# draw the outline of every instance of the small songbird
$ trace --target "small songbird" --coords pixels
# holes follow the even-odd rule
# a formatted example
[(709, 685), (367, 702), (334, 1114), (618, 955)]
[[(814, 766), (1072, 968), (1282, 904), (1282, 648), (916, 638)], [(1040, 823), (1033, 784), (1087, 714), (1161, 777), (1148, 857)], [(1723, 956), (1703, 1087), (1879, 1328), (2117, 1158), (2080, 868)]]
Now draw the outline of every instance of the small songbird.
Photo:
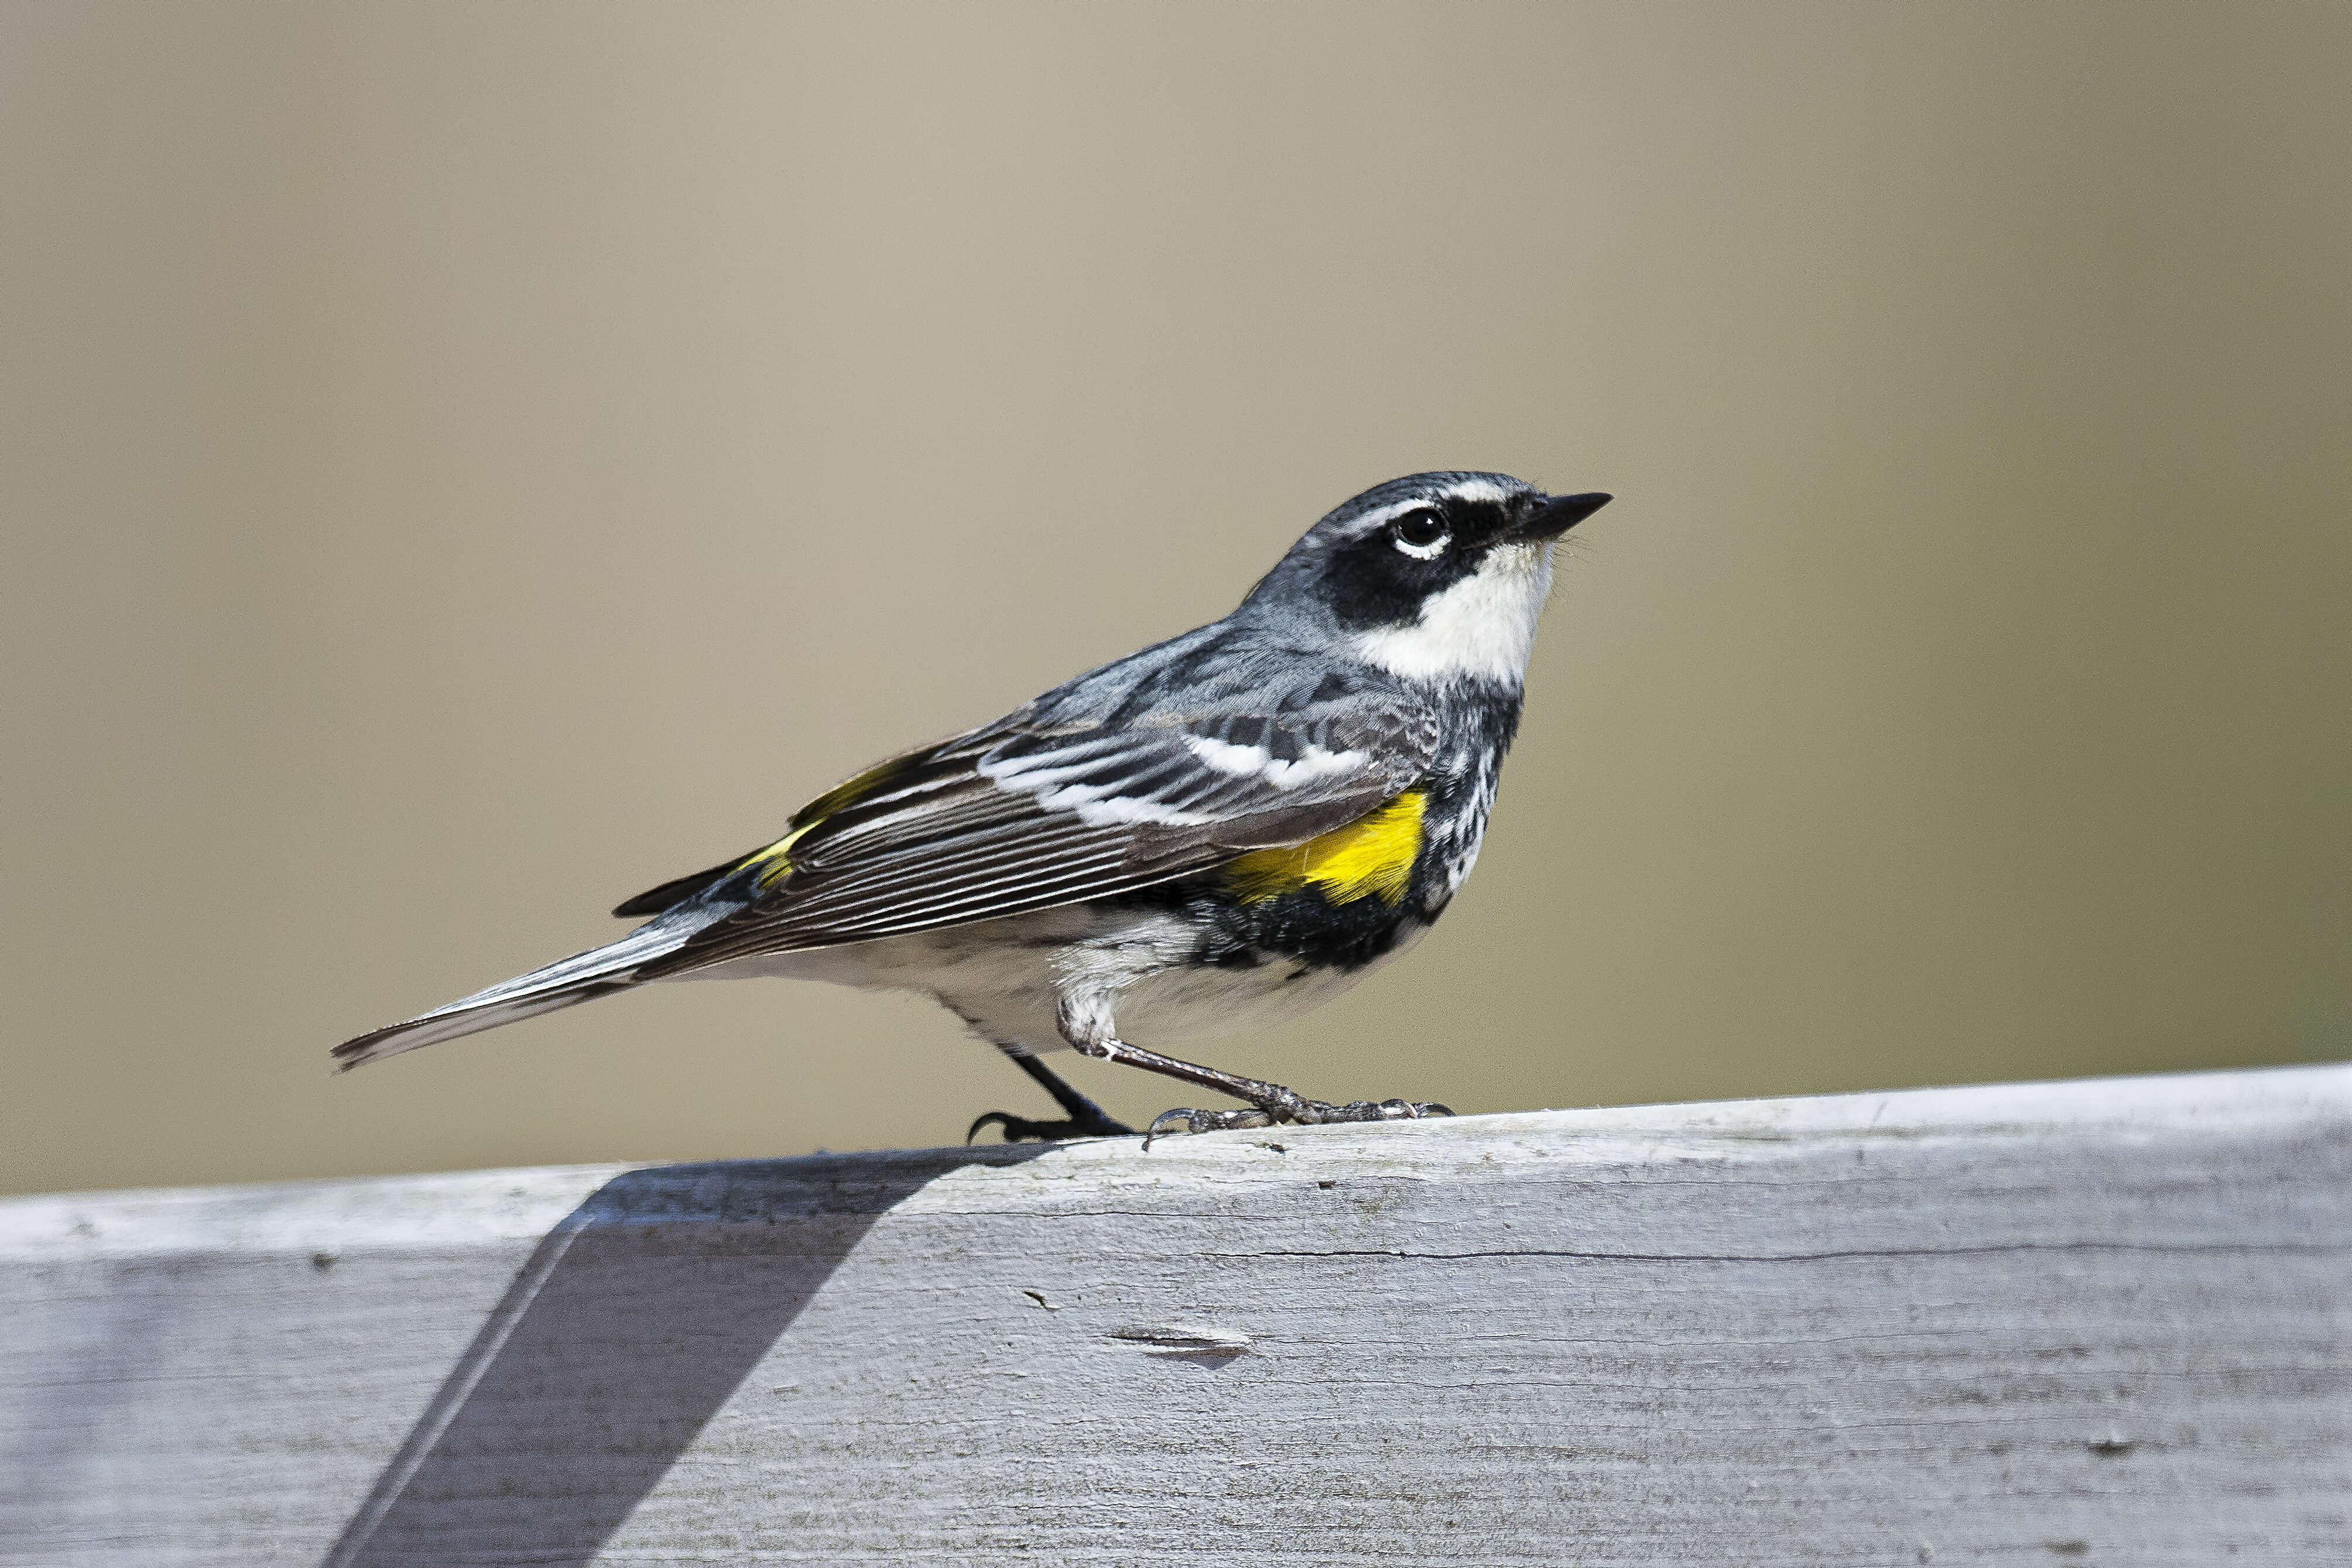
[(1559, 535), (1612, 499), (1599, 492), (1552, 497), (1500, 473), (1435, 472), (1398, 479), (1355, 497), (1316, 523), (1228, 616), (1076, 678), (992, 722), (881, 762), (808, 803), (772, 844), (631, 898), (613, 912), (648, 920), (625, 937), (335, 1047), (345, 1068), (657, 980), (782, 975), (929, 994), (1021, 1066), (1066, 1112), (1050, 1122), (989, 1111), (966, 1134), (994, 1122), (1008, 1141), (1129, 1133), (1039, 1058), (1058, 1048), (1146, 1068), (1243, 1100), (1244, 1110), (1167, 1111), (1146, 1135), (1289, 1122), (1327, 1123), (1452, 1114), (1444, 1105), (1396, 1099), (1334, 1105), (1161, 1053), (1188, 1037), (1233, 1034), (1322, 1001), (1413, 945), (1445, 909), (1476, 860), (1504, 758), (1520, 721), (1524, 679)]

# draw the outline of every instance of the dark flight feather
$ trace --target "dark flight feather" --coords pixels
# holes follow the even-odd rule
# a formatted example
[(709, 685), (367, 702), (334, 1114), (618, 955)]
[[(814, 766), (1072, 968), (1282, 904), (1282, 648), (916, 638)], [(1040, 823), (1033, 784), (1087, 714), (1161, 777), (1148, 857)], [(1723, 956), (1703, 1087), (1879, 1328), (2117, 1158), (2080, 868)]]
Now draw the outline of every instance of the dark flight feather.
[(749, 856), (739, 856), (709, 869), (668, 881), (628, 900), (614, 908), (611, 914), (619, 918), (649, 918), (708, 889), (728, 878)]

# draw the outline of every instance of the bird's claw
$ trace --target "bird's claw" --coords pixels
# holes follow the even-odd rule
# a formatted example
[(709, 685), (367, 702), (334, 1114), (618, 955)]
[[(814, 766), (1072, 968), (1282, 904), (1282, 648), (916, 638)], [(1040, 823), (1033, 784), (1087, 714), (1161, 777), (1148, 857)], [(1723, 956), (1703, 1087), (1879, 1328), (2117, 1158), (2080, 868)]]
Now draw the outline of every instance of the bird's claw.
[(1209, 1110), (1179, 1108), (1165, 1111), (1151, 1122), (1144, 1134), (1144, 1147), (1147, 1151), (1155, 1138), (1173, 1132), (1194, 1133), (1224, 1130), (1267, 1127), (1276, 1124), (1276, 1117), (1267, 1110), (1253, 1107), (1240, 1110)]
[(1439, 1102), (1416, 1102), (1392, 1099), (1378, 1102), (1361, 1100), (1341, 1105), (1301, 1100), (1294, 1104), (1226, 1110), (1171, 1110), (1156, 1118), (1145, 1132), (1144, 1146), (1147, 1151), (1155, 1138), (1175, 1132), (1195, 1133), (1223, 1130), (1263, 1128), (1283, 1122), (1314, 1125), (1454, 1116), (1452, 1109)]
[(992, 1111), (976, 1118), (968, 1130), (964, 1142), (969, 1146), (983, 1128), (993, 1124), (1003, 1129), (1003, 1142), (1012, 1143), (1024, 1141), (1055, 1142), (1083, 1138), (1133, 1135), (1135, 1130), (1106, 1116), (1086, 1119), (1076, 1118), (1049, 1121), (1034, 1121), (1001, 1111)]

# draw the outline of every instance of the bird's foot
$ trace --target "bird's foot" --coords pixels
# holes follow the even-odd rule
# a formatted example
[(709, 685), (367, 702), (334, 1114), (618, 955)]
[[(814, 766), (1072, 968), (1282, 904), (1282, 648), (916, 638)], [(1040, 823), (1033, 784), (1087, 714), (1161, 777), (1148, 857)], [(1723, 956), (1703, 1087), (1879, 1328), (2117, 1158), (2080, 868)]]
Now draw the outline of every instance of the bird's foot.
[(1286, 1099), (1232, 1110), (1171, 1110), (1156, 1118), (1145, 1132), (1145, 1149), (1158, 1137), (1175, 1132), (1195, 1133), (1223, 1130), (1262, 1128), (1285, 1122), (1307, 1125), (1420, 1119), (1454, 1115), (1451, 1108), (1436, 1102), (1412, 1102), (1400, 1099), (1335, 1105), (1291, 1095)]
[(1108, 1116), (1097, 1103), (1073, 1087), (1029, 1051), (1002, 1046), (1013, 1062), (1039, 1083), (1066, 1113), (1064, 1120), (1045, 1121), (1028, 1119), (1000, 1111), (987, 1112), (975, 1120), (968, 1130), (965, 1142), (969, 1145), (984, 1126), (998, 1124), (1007, 1143), (1024, 1141), (1055, 1142), (1081, 1138), (1133, 1135), (1135, 1130)]
[(1003, 1142), (1010, 1143), (1026, 1141), (1055, 1142), (1083, 1138), (1133, 1135), (1135, 1130), (1089, 1105), (1091, 1115), (1076, 1114), (1063, 1120), (1044, 1122), (993, 1110), (976, 1118), (968, 1131), (965, 1142), (971, 1144), (981, 1130), (992, 1124), (1002, 1128)]

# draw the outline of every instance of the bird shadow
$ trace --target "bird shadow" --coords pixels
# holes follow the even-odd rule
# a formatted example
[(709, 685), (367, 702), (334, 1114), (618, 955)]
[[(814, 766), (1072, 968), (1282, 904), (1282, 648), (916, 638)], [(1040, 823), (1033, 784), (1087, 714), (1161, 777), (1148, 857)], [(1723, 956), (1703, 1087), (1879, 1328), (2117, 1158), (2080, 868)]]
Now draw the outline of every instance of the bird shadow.
[(884, 1213), (941, 1174), (972, 1164), (1016, 1164), (1044, 1152), (1044, 1145), (994, 1145), (970, 1149), (671, 1165), (626, 1173), (602, 1185), (541, 1240), (326, 1556), (321, 1568), (513, 1563), (559, 1568), (588, 1563), (652, 1489)]

